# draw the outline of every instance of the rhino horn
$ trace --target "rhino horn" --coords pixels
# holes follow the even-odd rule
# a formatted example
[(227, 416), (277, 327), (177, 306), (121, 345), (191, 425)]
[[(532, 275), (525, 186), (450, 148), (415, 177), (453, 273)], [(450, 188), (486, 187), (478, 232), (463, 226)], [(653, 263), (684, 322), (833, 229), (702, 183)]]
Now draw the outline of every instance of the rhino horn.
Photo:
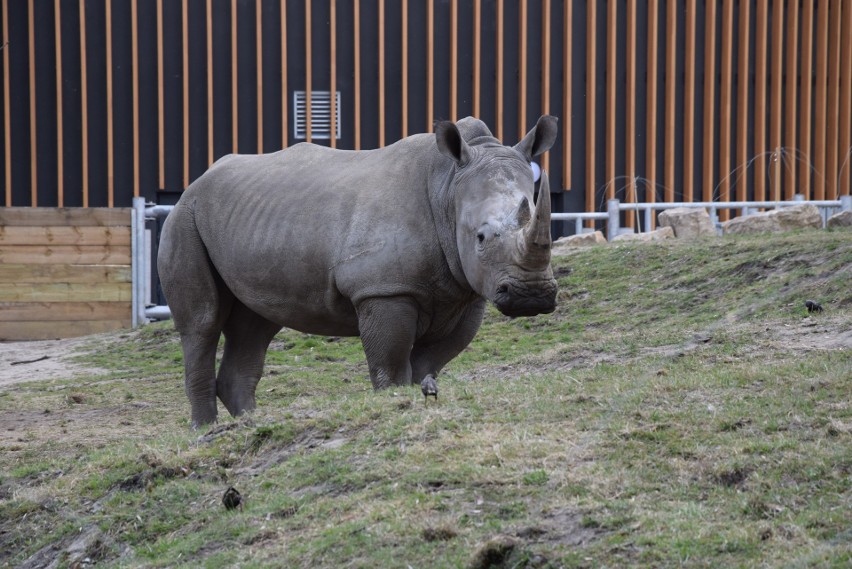
[(531, 260), (542, 260), (549, 263), (551, 241), (551, 204), (548, 174), (544, 171), (542, 173), (538, 199), (535, 206), (535, 212), (531, 221), (524, 230), (525, 254)]

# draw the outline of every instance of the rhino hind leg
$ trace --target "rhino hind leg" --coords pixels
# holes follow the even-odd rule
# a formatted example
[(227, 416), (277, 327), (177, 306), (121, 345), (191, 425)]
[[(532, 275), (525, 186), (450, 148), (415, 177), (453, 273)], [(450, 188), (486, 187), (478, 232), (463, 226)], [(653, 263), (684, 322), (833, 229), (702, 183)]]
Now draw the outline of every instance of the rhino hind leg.
[(253, 312), (236, 300), (224, 327), (225, 343), (224, 352), (216, 381), (216, 394), (232, 416), (237, 416), (255, 409), (256, 405), (255, 397), (256, 387), (262, 375), (267, 349), (274, 336), (283, 328)]
[(418, 306), (412, 299), (405, 297), (367, 298), (360, 302), (357, 308), (359, 323), (359, 331), (369, 368), (372, 385), (377, 390), (396, 385), (409, 385), (413, 379), (410, 360), (411, 349), (415, 339), (418, 317)]
[(436, 377), (443, 367), (465, 349), (473, 339), (478, 331), (482, 322), (485, 310), (485, 303), (483, 299), (468, 306), (460, 318), (458, 323), (454, 329), (437, 340), (415, 342), (411, 356), (412, 375), (415, 381), (420, 381), (427, 376), (432, 376)]

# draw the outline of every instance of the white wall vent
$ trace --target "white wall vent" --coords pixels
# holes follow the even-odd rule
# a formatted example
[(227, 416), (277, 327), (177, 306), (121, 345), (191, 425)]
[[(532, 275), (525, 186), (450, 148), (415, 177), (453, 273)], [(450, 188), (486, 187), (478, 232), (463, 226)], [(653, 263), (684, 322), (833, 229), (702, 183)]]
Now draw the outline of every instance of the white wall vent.
[[(331, 139), (331, 99), (329, 91), (311, 91), (311, 139)], [(299, 139), (306, 139), (306, 91), (293, 91), (294, 118), (294, 138)], [(335, 139), (341, 139), (341, 98), (340, 91), (335, 91), (336, 105), (336, 120)]]

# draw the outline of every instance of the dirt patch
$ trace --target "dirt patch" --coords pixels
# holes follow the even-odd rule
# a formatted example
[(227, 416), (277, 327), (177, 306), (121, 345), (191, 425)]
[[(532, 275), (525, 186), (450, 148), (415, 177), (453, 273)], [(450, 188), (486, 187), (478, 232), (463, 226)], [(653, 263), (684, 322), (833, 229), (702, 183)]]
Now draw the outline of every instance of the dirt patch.
[(69, 379), (82, 375), (96, 375), (106, 373), (103, 369), (83, 365), (73, 361), (72, 358), (89, 352), (91, 346), (102, 339), (106, 341), (116, 339), (116, 334), (107, 334), (59, 340), (17, 342), (0, 342), (0, 389), (19, 383), (42, 380)]

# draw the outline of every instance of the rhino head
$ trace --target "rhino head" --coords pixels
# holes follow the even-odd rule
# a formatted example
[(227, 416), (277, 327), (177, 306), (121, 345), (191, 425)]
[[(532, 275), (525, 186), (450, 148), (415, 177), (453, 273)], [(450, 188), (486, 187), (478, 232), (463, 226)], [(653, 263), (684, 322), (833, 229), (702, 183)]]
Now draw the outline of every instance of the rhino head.
[[(436, 124), (436, 137), (439, 151), (455, 161), (455, 171), (451, 182), (455, 213), (455, 239), (464, 276), (473, 290), (494, 303), (503, 314), (514, 317), (549, 313), (555, 311), (557, 287), (550, 264), (551, 235), (550, 230), (551, 214), (548, 175), (543, 171), (538, 199), (533, 208), (534, 184), (530, 161), (550, 148), (556, 139), (557, 118), (545, 115), (541, 117), (534, 128), (514, 147), (508, 147), (497, 141), (479, 120), (467, 118), (457, 124), (447, 121)], [(468, 144), (459, 128), (479, 134)]]

